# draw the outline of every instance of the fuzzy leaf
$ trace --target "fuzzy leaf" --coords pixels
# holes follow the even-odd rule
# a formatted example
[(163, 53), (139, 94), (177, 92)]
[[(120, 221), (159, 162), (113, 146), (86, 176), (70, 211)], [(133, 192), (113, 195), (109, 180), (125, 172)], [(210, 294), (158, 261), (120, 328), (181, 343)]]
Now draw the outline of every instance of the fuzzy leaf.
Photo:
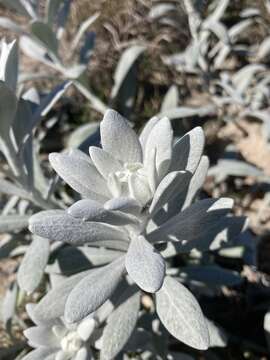
[(115, 173), (115, 172), (123, 169), (123, 165), (109, 153), (97, 147), (91, 146), (89, 149), (90, 156), (93, 162), (101, 175), (106, 179), (107, 179), (110, 173)]
[(154, 148), (156, 151), (156, 165), (157, 173), (160, 179), (165, 175), (168, 170), (170, 163), (172, 152), (173, 131), (170, 122), (167, 118), (162, 118), (152, 129), (147, 139), (145, 149), (145, 153), (144, 164), (148, 170), (150, 169), (152, 161), (152, 153)]
[(34, 308), (33, 314), (35, 319), (40, 323), (49, 324), (54, 323), (56, 318), (61, 317), (64, 313), (64, 307), (69, 294), (72, 290), (82, 279), (90, 274), (94, 270), (89, 270), (75, 275), (68, 278), (56, 286), (45, 295)]
[(115, 358), (125, 346), (133, 331), (136, 325), (137, 319), (139, 314), (140, 302), (140, 292), (136, 292), (135, 294), (131, 295), (128, 299), (123, 301), (109, 317), (105, 328), (103, 334), (103, 344), (100, 355), (100, 360), (110, 360)]
[(128, 163), (142, 162), (142, 150), (137, 135), (124, 118), (114, 110), (107, 110), (101, 123), (100, 127), (101, 137), (101, 141), (103, 149), (107, 152), (113, 156), (118, 160)]
[(156, 311), (161, 321), (170, 333), (179, 340), (188, 345), (199, 350), (206, 350), (209, 346), (209, 337), (208, 328), (202, 312), (198, 303), (194, 296), (181, 284), (176, 280), (170, 277), (166, 277), (164, 281), (163, 286), (156, 295)]
[(211, 228), (217, 224), (219, 220), (229, 212), (233, 205), (233, 201), (228, 198), (222, 198), (218, 199), (207, 199), (199, 201), (192, 205), (182, 212), (172, 218), (148, 235), (147, 237), (149, 241), (157, 242), (162, 241), (179, 241), (185, 244), (194, 239), (207, 237), (207, 232), (211, 230)]
[(45, 238), (35, 237), (32, 243), (29, 247), (22, 261), (18, 271), (17, 278), (20, 288), (28, 293), (32, 293), (36, 289), (40, 283), (43, 276), (46, 265), (49, 257), (50, 251), (49, 241)]
[(136, 219), (129, 216), (122, 212), (116, 211), (111, 211), (107, 210), (99, 203), (95, 201), (88, 199), (83, 199), (73, 204), (68, 210), (68, 214), (76, 218), (83, 219), (84, 221), (88, 221), (101, 222), (113, 225), (117, 225), (119, 226), (128, 224), (136, 222)]
[(114, 198), (108, 201), (104, 204), (104, 208), (108, 210), (126, 212), (131, 214), (138, 215), (139, 214), (141, 210), (141, 206), (140, 205), (135, 199), (126, 197), (117, 197), (119, 198)]
[(145, 126), (144, 126), (139, 138), (143, 151), (145, 154), (145, 149), (148, 138), (151, 132), (154, 127), (160, 120), (157, 116), (153, 117), (147, 122)]
[(24, 333), (25, 337), (30, 341), (31, 346), (36, 347), (43, 347), (41, 346), (55, 348), (59, 346), (59, 341), (53, 332), (51, 327), (47, 327), (47, 326), (42, 325), (40, 326), (30, 327), (25, 330)]
[(124, 273), (124, 257), (121, 258), (106, 266), (95, 270), (77, 284), (68, 297), (65, 308), (65, 320), (69, 323), (78, 322), (94, 311), (104, 303), (113, 293), (120, 282)]
[(190, 206), (193, 201), (204, 183), (207, 175), (207, 173), (209, 166), (209, 160), (207, 156), (202, 156), (198, 166), (192, 178), (191, 178), (184, 203), (182, 207), (184, 209), (189, 206)]
[(204, 144), (204, 134), (202, 128), (196, 127), (186, 134), (174, 145), (173, 149), (171, 165), (170, 171), (179, 170), (186, 170), (192, 173), (196, 170), (203, 152)]
[(177, 171), (173, 172), (170, 172), (167, 176), (163, 178), (156, 190), (149, 210), (152, 216), (161, 208), (172, 198), (177, 195), (177, 193), (184, 191), (187, 187), (190, 179), (190, 173), (186, 171)]
[(47, 238), (53, 241), (60, 241), (69, 243), (75, 245), (80, 245), (94, 241), (118, 240), (127, 242), (125, 233), (115, 227), (101, 223), (95, 222), (86, 222), (80, 219), (75, 218), (69, 215), (65, 211), (59, 210), (49, 210), (47, 211), (43, 211), (36, 214), (31, 217), (29, 223), (29, 227), (30, 231), (39, 236)]
[(63, 180), (76, 191), (86, 197), (99, 201), (103, 202), (110, 197), (105, 181), (102, 177), (97, 171), (95, 167), (91, 164), (90, 159), (78, 157), (74, 151), (70, 151), (67, 153), (52, 153), (48, 156), (51, 164), (54, 169)]
[(133, 237), (130, 243), (127, 254), (126, 253), (125, 263), (127, 271), (130, 276), (141, 289), (145, 291), (150, 293), (154, 293), (160, 289), (162, 285), (164, 279), (166, 266), (164, 261), (162, 257), (146, 239), (143, 236)]

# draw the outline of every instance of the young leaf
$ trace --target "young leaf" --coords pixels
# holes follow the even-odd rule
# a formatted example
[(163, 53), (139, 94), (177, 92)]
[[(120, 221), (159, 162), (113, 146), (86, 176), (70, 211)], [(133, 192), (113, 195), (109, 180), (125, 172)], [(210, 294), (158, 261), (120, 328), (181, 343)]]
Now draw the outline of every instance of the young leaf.
[(76, 191), (84, 196), (100, 202), (104, 202), (110, 198), (110, 195), (108, 191), (106, 182), (96, 169), (92, 164), (89, 158), (83, 157), (77, 157), (78, 151), (75, 152), (72, 150), (67, 153), (52, 153), (48, 156), (51, 164), (54, 169), (63, 180)]
[(88, 199), (84, 199), (75, 203), (68, 209), (68, 213), (73, 217), (83, 219), (84, 221), (88, 221), (101, 222), (113, 225), (117, 225), (119, 226), (128, 224), (133, 223), (137, 223), (136, 219), (122, 212), (116, 211), (110, 211), (106, 209), (99, 203), (95, 201)]
[(101, 140), (102, 145), (103, 149), (118, 160), (125, 162), (130, 163), (142, 162), (142, 150), (137, 136), (135, 132), (123, 117), (114, 110), (107, 110), (102, 121), (100, 126)]

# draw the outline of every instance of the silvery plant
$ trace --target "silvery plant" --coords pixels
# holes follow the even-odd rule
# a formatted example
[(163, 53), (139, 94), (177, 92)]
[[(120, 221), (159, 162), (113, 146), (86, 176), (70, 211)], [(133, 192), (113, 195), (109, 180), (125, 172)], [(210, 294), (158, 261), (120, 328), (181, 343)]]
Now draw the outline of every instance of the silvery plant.
[[(98, 112), (104, 114), (108, 106), (94, 92), (91, 88), (88, 77), (87, 70), (94, 49), (95, 41), (95, 33), (89, 30), (90, 26), (99, 18), (99, 13), (93, 14), (81, 23), (71, 42), (67, 45), (64, 40), (65, 32), (68, 31), (68, 19), (72, 4), (72, 0), (47, 0), (45, 3), (45, 12), (40, 1), (22, 0), (8, 1), (10, 0), (1, 0), (0, 3), (2, 3), (8, 8), (16, 11), (19, 16), (23, 16), (27, 21), (27, 25), (23, 26), (16, 23), (10, 19), (5, 17), (0, 17), (0, 27), (11, 31), (17, 34), (19, 38), (20, 47), (25, 55), (42, 64), (48, 67), (53, 72), (41, 71), (33, 74), (23, 73), (20, 74), (19, 82), (47, 78), (54, 78), (57, 73), (60, 79), (66, 80), (62, 85), (63, 88), (72, 82), (84, 97), (89, 101), (89, 105)], [(113, 78), (114, 82), (109, 98), (106, 102), (115, 105), (123, 112), (130, 115), (131, 109), (134, 103), (137, 91), (136, 80), (136, 76), (137, 60), (147, 47), (137, 41), (124, 49), (121, 55), (116, 67)]]
[[(98, 358), (106, 360), (117, 358), (122, 353), (142, 354), (142, 358), (174, 359), (174, 355), (169, 352), (167, 345), (157, 347), (157, 342), (167, 338), (169, 333), (177, 339), (195, 349), (204, 350), (213, 345), (216, 332), (214, 325), (205, 318), (197, 300), (185, 285), (185, 278), (180, 273), (180, 269), (173, 267), (172, 259), (175, 255), (194, 254), (217, 249), (231, 242), (245, 227), (245, 219), (229, 215), (233, 205), (232, 199), (198, 199), (198, 193), (205, 179), (209, 164), (206, 156), (202, 155), (204, 144), (204, 133), (200, 127), (195, 128), (175, 142), (170, 121), (166, 118), (151, 118), (138, 137), (125, 118), (113, 110), (107, 110), (100, 125), (101, 147), (90, 146), (89, 156), (77, 150), (49, 154), (49, 159), (52, 166), (61, 178), (82, 197), (68, 208), (42, 211), (32, 216), (29, 221), (29, 230), (40, 239), (49, 239), (52, 244), (58, 244), (55, 263), (51, 263), (48, 268), (52, 282), (52, 288), (31, 310), (31, 316), (36, 326), (25, 331), (30, 345), (35, 348), (24, 359), (33, 360), (43, 356), (47, 359), (83, 359)], [(68, 278), (52, 280), (66, 266)], [(89, 260), (84, 265), (79, 259)]]
[[(1, 244), (1, 257), (16, 256), (26, 253), (25, 260), (23, 260), (18, 273), (18, 282), (21, 289), (29, 293), (33, 292), (40, 283), (50, 254), (50, 246), (48, 240), (30, 236), (25, 230), (28, 225), (28, 219), (34, 213), (43, 209), (51, 209), (64, 206), (61, 200), (56, 201), (54, 193), (58, 178), (49, 178), (45, 175), (43, 167), (40, 162), (39, 151), (40, 144), (46, 133), (44, 129), (37, 132), (40, 123), (48, 114), (52, 107), (65, 91), (65, 87), (59, 86), (41, 97), (35, 88), (26, 89), (18, 87), (18, 74), (19, 62), (18, 49), (16, 41), (9, 43), (2, 41), (1, 45), (0, 68), (0, 115), (1, 119), (0, 134), (0, 151), (5, 161), (1, 171), (0, 183), (3, 200), (1, 204), (0, 231), (5, 235)], [(14, 314), (16, 301), (10, 301), (10, 297), (16, 299), (18, 294), (16, 286), (12, 286), (6, 297), (3, 311), (5, 324), (9, 322)], [(39, 270), (32, 274), (28, 259), (32, 259), (38, 247), (41, 256), (32, 260), (39, 264)]]
[[(97, 111), (104, 112), (106, 108), (105, 104), (97, 97), (93, 93), (89, 86), (86, 71), (93, 51), (95, 40), (95, 33), (88, 30), (99, 16), (98, 13), (93, 14), (80, 24), (80, 26), (75, 35), (67, 52), (63, 41), (72, 2), (71, 0), (63, 1), (47, 0), (45, 6), (45, 14), (39, 1), (21, 0), (12, 1), (4, 0), (0, 2), (8, 8), (16, 11), (18, 15), (23, 16), (27, 21), (27, 26), (23, 26), (16, 23), (10, 19), (5, 17), (0, 17), (0, 26), (13, 32), (19, 35), (20, 42), (20, 47), (26, 55), (50, 68), (55, 72), (59, 74), (59, 79), (63, 78), (68, 81), (72, 81), (79, 90), (90, 102)], [(21, 82), (35, 79), (51, 77), (48, 72), (42, 71), (34, 74), (22, 73), (19, 80)]]
[[(207, 16), (203, 17), (200, 2), (196, 2), (189, 0), (183, 1), (185, 11), (187, 15), (191, 40), (185, 50), (169, 56), (164, 57), (164, 62), (182, 72), (197, 74), (203, 73), (212, 74), (216, 71), (224, 68), (227, 59), (230, 54), (239, 54), (249, 51), (248, 47), (238, 43), (239, 38), (254, 22), (253, 13), (248, 13), (244, 14), (239, 22), (229, 28), (225, 24), (222, 20), (230, 4), (230, 0), (215, 1), (210, 3), (207, 8)], [(152, 21), (162, 21), (169, 25), (177, 25), (171, 22), (175, 12), (179, 11), (179, 6), (166, 2), (160, 4), (154, 5), (150, 11), (149, 16)]]

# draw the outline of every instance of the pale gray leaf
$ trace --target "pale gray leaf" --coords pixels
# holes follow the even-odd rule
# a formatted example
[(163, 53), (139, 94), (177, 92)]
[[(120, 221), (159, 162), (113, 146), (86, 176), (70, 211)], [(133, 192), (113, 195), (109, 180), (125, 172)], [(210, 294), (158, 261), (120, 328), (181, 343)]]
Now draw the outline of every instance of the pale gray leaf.
[(206, 318), (207, 325), (208, 327), (210, 342), (210, 347), (226, 347), (228, 344), (228, 337), (224, 330), (212, 321), (211, 321)]
[(148, 15), (149, 19), (154, 20), (162, 17), (168, 13), (176, 10), (176, 6), (175, 5), (168, 2), (169, 3), (163, 3), (157, 4), (152, 6)]
[[(12, 43), (8, 44), (4, 42), (2, 42), (0, 62), (1, 65), (0, 70), (0, 79), (5, 82), (5, 83), (15, 94), (16, 90), (18, 74), (18, 47), (17, 42), (15, 39)], [(0, 21), (0, 25), (1, 27), (1, 23)]]
[(147, 140), (153, 128), (160, 120), (157, 116), (153, 117), (147, 122), (142, 131), (139, 137), (140, 142), (143, 150), (143, 153), (145, 153), (145, 149)]
[(178, 194), (178, 193), (187, 188), (189, 182), (191, 177), (189, 171), (175, 171), (171, 172), (163, 178), (156, 190), (149, 210), (152, 216), (161, 208), (172, 198)]
[(193, 204), (185, 210), (176, 215), (149, 234), (147, 235), (147, 239), (152, 242), (169, 241), (179, 241), (184, 244), (194, 239), (202, 238), (207, 235), (207, 231), (210, 231), (211, 227), (215, 226), (218, 221), (228, 213), (232, 208), (233, 204), (233, 200), (229, 198), (221, 198), (219, 199), (204, 199)]
[(68, 140), (68, 146), (69, 148), (73, 148), (77, 147), (83, 143), (86, 139), (92, 135), (97, 131), (99, 127), (99, 123), (97, 122), (90, 122), (92, 123), (82, 125), (76, 128), (75, 131), (73, 131)]
[(48, 261), (50, 252), (50, 247), (49, 242), (46, 238), (35, 237), (28, 249), (22, 261), (18, 271), (17, 278), (18, 283), (21, 289), (22, 289), (28, 293), (32, 293), (39, 285), (42, 279), (44, 272), (46, 266)]
[(164, 281), (163, 286), (156, 295), (156, 311), (161, 321), (170, 333), (179, 340), (188, 345), (199, 350), (206, 350), (209, 346), (209, 334), (207, 324), (199, 305), (192, 293), (176, 280), (167, 276)]
[(241, 94), (246, 91), (248, 87), (257, 73), (262, 72), (266, 70), (265, 66), (261, 64), (251, 64), (244, 67), (243, 67), (237, 72), (233, 75), (232, 79), (233, 85), (234, 83), (236, 87), (239, 94)]
[(0, 233), (11, 232), (16, 232), (21, 230), (27, 228), (28, 224), (28, 221), (30, 217), (29, 215), (3, 215), (1, 216), (0, 217)]
[[(56, 353), (55, 349), (49, 348), (48, 347), (42, 348), (43, 347), (36, 349), (27, 354), (24, 358), (23, 356), (23, 360), (42, 360), (40, 359), (49, 360), (53, 360), (56, 355)], [(53, 356), (52, 358), (50, 357)]]
[(59, 345), (59, 340), (55, 335), (53, 332), (51, 327), (42, 325), (40, 326), (30, 327), (25, 330), (24, 333), (25, 336), (28, 340), (32, 347), (40, 347), (45, 346), (43, 347), (57, 348)]
[(101, 306), (105, 301), (109, 299), (122, 279), (125, 270), (124, 261), (124, 257), (121, 257), (110, 264), (104, 267), (95, 270), (89, 275), (79, 282), (71, 292), (68, 297), (65, 308), (65, 320), (69, 323), (77, 322), (81, 320)]
[(145, 150), (144, 164), (147, 169), (151, 169), (152, 153), (154, 148), (156, 151), (156, 166), (158, 177), (159, 175), (159, 181), (165, 175), (169, 168), (172, 154), (172, 150), (173, 132), (170, 122), (168, 118), (162, 118), (152, 129), (147, 139)]
[(165, 261), (156, 249), (142, 236), (133, 237), (130, 243), (127, 254), (126, 253), (125, 263), (127, 271), (130, 276), (141, 289), (145, 291), (150, 293), (154, 293), (160, 289), (163, 283), (166, 268)]
[(158, 118), (166, 117), (170, 119), (170, 120), (177, 119), (187, 118), (197, 116), (201, 117), (210, 116), (216, 114), (217, 110), (215, 106), (213, 105), (204, 105), (206, 106), (198, 107), (190, 107), (182, 106), (169, 108), (157, 114)]
[(167, 92), (162, 102), (161, 109), (161, 113), (171, 109), (172, 108), (176, 108), (178, 104), (179, 98), (179, 94), (178, 89), (176, 85), (172, 85)]
[(76, 49), (80, 41), (85, 33), (92, 24), (96, 21), (100, 14), (101, 13), (94, 13), (96, 14), (92, 15), (80, 24), (79, 30), (77, 32), (72, 42), (71, 48), (74, 50)]
[(91, 164), (90, 160), (79, 157), (72, 150), (67, 153), (52, 153), (48, 156), (51, 164), (54, 169), (63, 180), (76, 191), (86, 197), (99, 201), (103, 202), (107, 200), (110, 196), (105, 181), (102, 176), (98, 173), (95, 167)]
[(0, 189), (1, 193), (9, 195), (13, 195), (26, 199), (28, 199), (30, 195), (23, 189), (7, 180), (3, 179), (0, 179)]
[(198, 166), (195, 172), (190, 181), (186, 196), (182, 209), (185, 209), (186, 207), (190, 206), (193, 201), (206, 180), (207, 173), (209, 166), (209, 160), (207, 156), (202, 156)]
[(110, 241), (116, 240), (127, 242), (127, 235), (118, 228), (106, 224), (95, 222), (86, 222), (81, 219), (75, 218), (71, 216), (62, 210), (49, 210), (47, 211), (43, 211), (36, 214), (31, 217), (29, 223), (29, 227), (30, 231), (39, 236), (47, 238), (53, 241), (60, 241), (69, 243), (73, 245), (81, 245), (87, 243), (111, 240)]
[(89, 270), (72, 276), (68, 278), (56, 286), (45, 295), (39, 302), (35, 307), (33, 313), (35, 321), (46, 324), (54, 323), (57, 318), (61, 317), (64, 313), (64, 309), (67, 298), (69, 294), (76, 285), (85, 277), (90, 274), (94, 270)]
[(108, 210), (115, 211), (119, 211), (126, 212), (131, 214), (138, 215), (141, 211), (142, 210), (141, 206), (135, 199), (127, 197), (117, 197), (119, 198), (114, 198), (110, 200), (109, 200), (104, 204), (104, 208)]
[(46, 65), (51, 66), (51, 62), (47, 57), (47, 51), (46, 49), (43, 45), (32, 39), (28, 36), (23, 34), (20, 38), (20, 49), (28, 56), (35, 60), (45, 63)]
[(2, 310), (1, 308), (3, 322), (5, 327), (9, 327), (13, 317), (15, 315), (18, 292), (18, 287), (16, 283), (12, 283), (6, 292), (2, 305)]
[(270, 311), (269, 311), (265, 314), (264, 318), (264, 322), (263, 326), (264, 326), (265, 335), (268, 347), (269, 350), (270, 348)]
[(133, 66), (145, 49), (145, 47), (143, 46), (137, 45), (133, 45), (122, 53), (121, 57), (117, 65), (114, 75), (114, 86), (111, 93), (111, 98), (115, 98), (117, 95), (126, 77), (131, 70)]
[(0, 20), (0, 27), (4, 27), (3, 28), (19, 34), (23, 34), (24, 33), (24, 29), (15, 22), (10, 19), (6, 17), (2, 17), (1, 15)]
[(173, 148), (171, 166), (170, 171), (186, 170), (194, 173), (199, 163), (203, 151), (205, 139), (204, 137), (204, 133), (201, 127), (196, 127), (186, 134), (180, 139), (176, 143)]
[(208, 174), (210, 176), (215, 176), (217, 179), (217, 181), (221, 181), (228, 176), (239, 176), (244, 177), (249, 176), (258, 177), (263, 176), (263, 172), (256, 167), (245, 162), (240, 160), (230, 159), (220, 159), (217, 164), (209, 169)]
[(231, 0), (221, 0), (217, 2), (217, 5), (215, 9), (208, 18), (214, 21), (218, 21), (224, 16), (225, 12), (229, 5), (230, 1)]
[(138, 138), (136, 134), (127, 121), (119, 114), (115, 111), (110, 109), (106, 111), (106, 112), (100, 126), (101, 140), (102, 146), (104, 150), (119, 160), (127, 163), (142, 162), (142, 151), (140, 143)]
[(268, 56), (270, 52), (270, 36), (269, 36), (265, 38), (260, 45), (258, 50), (257, 57), (260, 60), (262, 60)]
[(131, 223), (136, 223), (136, 219), (122, 212), (116, 211), (110, 211), (103, 207), (102, 204), (90, 199), (85, 199), (78, 201), (71, 206), (68, 210), (68, 214), (76, 218), (79, 218), (85, 221), (103, 222), (108, 224), (122, 226), (120, 225), (125, 225)]
[(222, 23), (218, 21), (213, 21), (212, 19), (208, 21), (205, 21), (203, 24), (203, 29), (206, 30), (210, 31), (216, 35), (218, 39), (222, 41), (225, 44), (229, 44), (230, 41), (229, 36), (227, 29)]
[(109, 153), (104, 150), (97, 147), (91, 146), (90, 146), (89, 150), (90, 156), (93, 162), (101, 175), (106, 179), (107, 179), (110, 173), (114, 173), (123, 169), (123, 166), (121, 162), (116, 159)]
[(128, 299), (123, 301), (115, 310), (109, 317), (103, 333), (103, 337), (102, 338), (103, 344), (100, 355), (100, 360), (110, 360), (115, 358), (119, 354), (126, 344), (132, 333), (135, 328), (137, 320), (139, 314), (140, 302), (140, 292), (137, 291), (135, 294), (131, 295)]

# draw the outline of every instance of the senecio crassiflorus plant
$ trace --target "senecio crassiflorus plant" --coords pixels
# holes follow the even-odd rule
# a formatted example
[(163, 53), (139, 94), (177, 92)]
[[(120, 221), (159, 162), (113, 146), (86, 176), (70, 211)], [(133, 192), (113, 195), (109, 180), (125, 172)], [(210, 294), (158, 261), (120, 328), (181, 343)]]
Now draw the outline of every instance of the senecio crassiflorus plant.
[(135, 330), (144, 326), (139, 323), (145, 314), (144, 306), (140, 303), (142, 296), (151, 298), (156, 312), (155, 322), (162, 323), (171, 335), (186, 344), (197, 349), (206, 350), (210, 344), (208, 324), (195, 297), (182, 283), (171, 260), (174, 255), (217, 248), (240, 233), (243, 227), (243, 220), (229, 215), (234, 202), (229, 198), (195, 200), (204, 181), (208, 167), (208, 158), (202, 155), (204, 144), (203, 130), (198, 126), (175, 142), (170, 121), (166, 118), (152, 118), (138, 137), (127, 121), (114, 110), (107, 110), (100, 125), (101, 147), (90, 146), (90, 158), (78, 150), (49, 154), (50, 163), (61, 178), (84, 198), (65, 210), (50, 210), (37, 213), (30, 218), (30, 229), (32, 233), (55, 242), (67, 243), (73, 246), (96, 247), (105, 255), (107, 251), (116, 251), (117, 256), (107, 258), (108, 264), (78, 273), (55, 285), (33, 309), (31, 316), (38, 327), (25, 331), (30, 345), (37, 348), (26, 356), (24, 360), (33, 360), (42, 355), (47, 359), (94, 359), (96, 355), (103, 360), (113, 359), (123, 350), (134, 350), (128, 341)]

